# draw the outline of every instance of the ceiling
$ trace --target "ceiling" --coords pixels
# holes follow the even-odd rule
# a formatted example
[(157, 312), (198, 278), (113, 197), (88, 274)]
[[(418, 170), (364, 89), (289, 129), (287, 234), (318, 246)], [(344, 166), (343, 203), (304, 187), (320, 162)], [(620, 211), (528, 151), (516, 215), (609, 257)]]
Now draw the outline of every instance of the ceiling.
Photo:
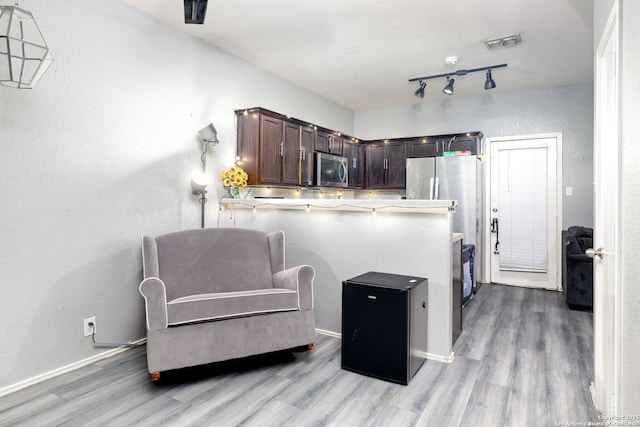
[[(410, 78), (508, 63), (508, 67), (492, 71), (497, 86), (492, 93), (589, 82), (593, 80), (593, 0), (467, 0), (454, 2), (447, 0), (209, 0), (205, 25), (184, 24), (183, 0), (121, 0), (126, 3), (172, 26), (189, 33), (289, 81), (351, 109), (358, 110), (436, 100), (446, 97), (442, 92), (446, 78), (428, 80), (424, 98), (420, 99), (413, 95), (419, 83), (408, 83)], [(482, 71), (455, 78), (455, 96), (479, 96), (488, 93), (484, 89), (485, 76)], [(521, 33), (522, 44), (491, 51), (483, 44), (485, 40)], [(455, 55), (460, 58), (456, 66), (445, 65), (444, 58)]]

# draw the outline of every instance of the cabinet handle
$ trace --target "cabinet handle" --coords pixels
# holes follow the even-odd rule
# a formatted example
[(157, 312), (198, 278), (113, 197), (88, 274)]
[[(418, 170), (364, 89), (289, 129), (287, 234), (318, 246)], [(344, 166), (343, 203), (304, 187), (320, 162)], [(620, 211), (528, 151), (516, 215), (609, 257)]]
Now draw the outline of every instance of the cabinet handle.
[(280, 154), (281, 155), (279, 156), (284, 157), (284, 143), (283, 141), (279, 144), (280, 146), (280, 150), (279, 148)]
[(353, 169), (357, 169), (357, 158), (353, 157), (355, 158), (352, 158), (352, 167)]
[(334, 148), (334, 138), (335, 137), (331, 136), (329, 138), (329, 150), (333, 150)]
[(305, 147), (301, 147), (301, 160), (306, 160), (306, 149)]

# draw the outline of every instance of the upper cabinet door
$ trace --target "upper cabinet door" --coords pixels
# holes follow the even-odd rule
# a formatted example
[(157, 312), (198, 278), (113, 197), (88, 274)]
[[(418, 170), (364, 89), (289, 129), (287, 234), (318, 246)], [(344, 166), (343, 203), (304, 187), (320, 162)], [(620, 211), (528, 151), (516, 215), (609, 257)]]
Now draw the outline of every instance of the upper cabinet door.
[(386, 188), (402, 189), (406, 187), (406, 157), (405, 144), (402, 142), (398, 143), (392, 143), (386, 144), (387, 152), (386, 156), (387, 160), (387, 175)]
[(385, 188), (386, 178), (386, 167), (385, 144), (367, 144), (365, 149), (366, 177), (366, 187), (372, 189), (381, 188)]
[(432, 157), (439, 155), (436, 145), (435, 141), (431, 139), (426, 138), (416, 138), (408, 141), (407, 152), (407, 157), (415, 158)]
[(284, 153), (283, 121), (269, 116), (261, 115), (261, 119), (260, 134), (259, 183), (264, 184), (281, 184), (282, 169), (281, 166)]
[(341, 156), (343, 155), (343, 140), (340, 136), (332, 135), (329, 142), (329, 153)]
[(300, 184), (304, 186), (313, 186), (314, 178), (313, 174), (314, 170), (314, 150), (316, 135), (316, 131), (310, 127), (301, 127), (301, 132), (300, 136), (301, 140), (300, 147), (300, 172), (301, 180)]
[(363, 146), (360, 144), (348, 142), (345, 141), (343, 147), (343, 155), (347, 158), (348, 168), (348, 184), (349, 188), (362, 188), (364, 175), (363, 152)]
[(320, 152), (329, 153), (330, 147), (330, 142), (331, 134), (327, 132), (318, 130), (317, 132), (315, 146), (315, 150)]
[(296, 185), (300, 184), (300, 176), (299, 174), (301, 161), (300, 156), (301, 151), (300, 146), (300, 126), (295, 124), (284, 121), (284, 146), (282, 152), (282, 169), (283, 173), (282, 178), (282, 183), (287, 184)]

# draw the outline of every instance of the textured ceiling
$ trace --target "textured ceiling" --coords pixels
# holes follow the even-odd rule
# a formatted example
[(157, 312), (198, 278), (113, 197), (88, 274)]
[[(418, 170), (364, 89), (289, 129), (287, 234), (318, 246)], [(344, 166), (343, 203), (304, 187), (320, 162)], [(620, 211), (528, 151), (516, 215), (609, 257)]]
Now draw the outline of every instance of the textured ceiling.
[[(429, 80), (423, 101), (413, 96), (419, 84), (407, 82), (409, 78), (505, 63), (509, 66), (492, 72), (498, 87), (491, 91), (500, 92), (579, 83), (593, 81), (593, 0), (467, 0), (455, 2), (440, 0), (263, 0), (246, 1), (209, 0), (205, 25), (185, 25), (182, 0), (121, 0), (126, 3), (172, 26), (189, 33), (298, 85), (354, 110), (374, 108), (446, 98), (441, 91), (446, 83), (445, 79)], [(454, 96), (476, 96), (484, 94), (484, 72), (456, 77)], [(522, 44), (489, 52), (482, 41), (516, 33), (521, 33)], [(459, 56), (459, 63), (454, 67), (445, 65), (446, 56)]]

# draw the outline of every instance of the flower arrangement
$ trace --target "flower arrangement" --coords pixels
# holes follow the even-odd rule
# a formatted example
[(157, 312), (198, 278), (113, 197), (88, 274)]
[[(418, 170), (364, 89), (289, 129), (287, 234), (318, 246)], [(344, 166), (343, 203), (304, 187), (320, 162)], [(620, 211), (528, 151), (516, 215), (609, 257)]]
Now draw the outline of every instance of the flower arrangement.
[(232, 197), (239, 197), (240, 188), (246, 188), (248, 180), (248, 175), (240, 166), (234, 165), (221, 172), (220, 176), (223, 186), (229, 188)]

